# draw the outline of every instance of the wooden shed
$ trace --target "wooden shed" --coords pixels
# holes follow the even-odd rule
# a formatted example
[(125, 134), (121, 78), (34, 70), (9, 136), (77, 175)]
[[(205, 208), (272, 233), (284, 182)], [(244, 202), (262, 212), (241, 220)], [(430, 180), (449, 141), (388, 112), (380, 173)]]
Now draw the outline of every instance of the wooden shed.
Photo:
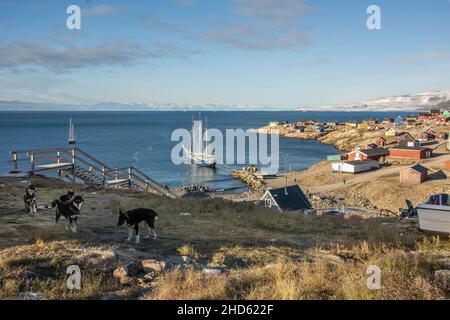
[(431, 158), (432, 156), (433, 150), (429, 148), (423, 147), (408, 148), (396, 147), (397, 148), (392, 148), (388, 151), (390, 151), (390, 157), (394, 158), (415, 159), (417, 160)]
[(419, 164), (417, 164), (404, 170), (400, 171), (400, 183), (404, 184), (417, 185), (422, 183), (425, 182), (428, 176), (428, 169)]
[(383, 137), (380, 137), (376, 139), (376, 145), (380, 147), (386, 146), (387, 142), (387, 139)]
[(389, 151), (388, 149), (376, 147), (376, 148), (357, 150), (348, 153), (348, 161), (366, 160), (370, 160), (379, 161), (389, 155)]
[(410, 134), (409, 133), (405, 133), (398, 141), (398, 146), (402, 148), (412, 148), (419, 147), (420, 143)]

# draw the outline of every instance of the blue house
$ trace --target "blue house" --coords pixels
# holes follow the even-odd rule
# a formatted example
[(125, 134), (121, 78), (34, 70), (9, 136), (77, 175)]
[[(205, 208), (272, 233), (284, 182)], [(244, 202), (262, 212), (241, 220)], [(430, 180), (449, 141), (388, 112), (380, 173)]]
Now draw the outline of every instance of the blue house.
[(399, 116), (395, 119), (394, 125), (397, 127), (400, 127), (405, 125), (403, 119), (403, 117)]

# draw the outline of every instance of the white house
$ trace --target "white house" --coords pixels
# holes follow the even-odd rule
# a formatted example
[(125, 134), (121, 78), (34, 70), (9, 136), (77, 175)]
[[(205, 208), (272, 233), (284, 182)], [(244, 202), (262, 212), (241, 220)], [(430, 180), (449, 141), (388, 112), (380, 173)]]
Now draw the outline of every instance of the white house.
[(332, 163), (332, 170), (333, 172), (354, 173), (352, 174), (363, 172), (374, 170), (379, 168), (380, 166), (379, 162), (371, 160), (364, 160), (360, 161), (354, 161), (338, 162)]

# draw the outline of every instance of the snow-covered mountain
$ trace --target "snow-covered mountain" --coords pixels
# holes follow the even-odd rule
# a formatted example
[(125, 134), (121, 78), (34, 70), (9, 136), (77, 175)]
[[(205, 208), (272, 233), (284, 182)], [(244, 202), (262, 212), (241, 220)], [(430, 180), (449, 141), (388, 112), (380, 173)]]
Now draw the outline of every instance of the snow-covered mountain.
[(303, 111), (348, 111), (346, 112), (355, 111), (417, 111), (426, 109), (441, 103), (444, 103), (450, 100), (450, 91), (432, 91), (415, 94), (411, 94), (389, 97), (379, 98), (358, 103), (344, 104), (327, 105), (311, 107), (304, 107), (297, 109)]

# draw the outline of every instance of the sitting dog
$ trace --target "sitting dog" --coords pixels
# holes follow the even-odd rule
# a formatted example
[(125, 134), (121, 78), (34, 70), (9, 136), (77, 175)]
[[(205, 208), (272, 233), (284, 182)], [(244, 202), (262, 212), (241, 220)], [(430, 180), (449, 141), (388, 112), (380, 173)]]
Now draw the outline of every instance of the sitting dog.
[(24, 201), (26, 212), (31, 214), (36, 213), (37, 213), (36, 194), (36, 190), (34, 185), (32, 184), (31, 184), (26, 188), (25, 193), (23, 199)]
[(58, 199), (62, 202), (70, 202), (75, 196), (75, 192), (69, 190), (66, 195), (59, 196), (61, 197)]
[(118, 223), (119, 227), (126, 223), (128, 228), (128, 237), (127, 241), (132, 241), (133, 228), (136, 235), (136, 244), (140, 243), (139, 227), (139, 223), (143, 222), (147, 229), (149, 234), (147, 237), (148, 239), (153, 233), (153, 238), (157, 240), (157, 235), (155, 229), (155, 220), (158, 219), (158, 215), (155, 211), (151, 209), (145, 209), (141, 208), (132, 210), (123, 213), (120, 209), (120, 213)]
[(71, 229), (73, 233), (77, 233), (77, 220), (82, 208), (84, 204), (84, 199), (80, 196), (74, 196), (70, 201), (64, 202), (59, 199), (52, 201), (51, 205), (54, 209), (56, 206), (55, 213), (55, 221), (57, 224), (62, 215), (66, 220), (66, 230)]

